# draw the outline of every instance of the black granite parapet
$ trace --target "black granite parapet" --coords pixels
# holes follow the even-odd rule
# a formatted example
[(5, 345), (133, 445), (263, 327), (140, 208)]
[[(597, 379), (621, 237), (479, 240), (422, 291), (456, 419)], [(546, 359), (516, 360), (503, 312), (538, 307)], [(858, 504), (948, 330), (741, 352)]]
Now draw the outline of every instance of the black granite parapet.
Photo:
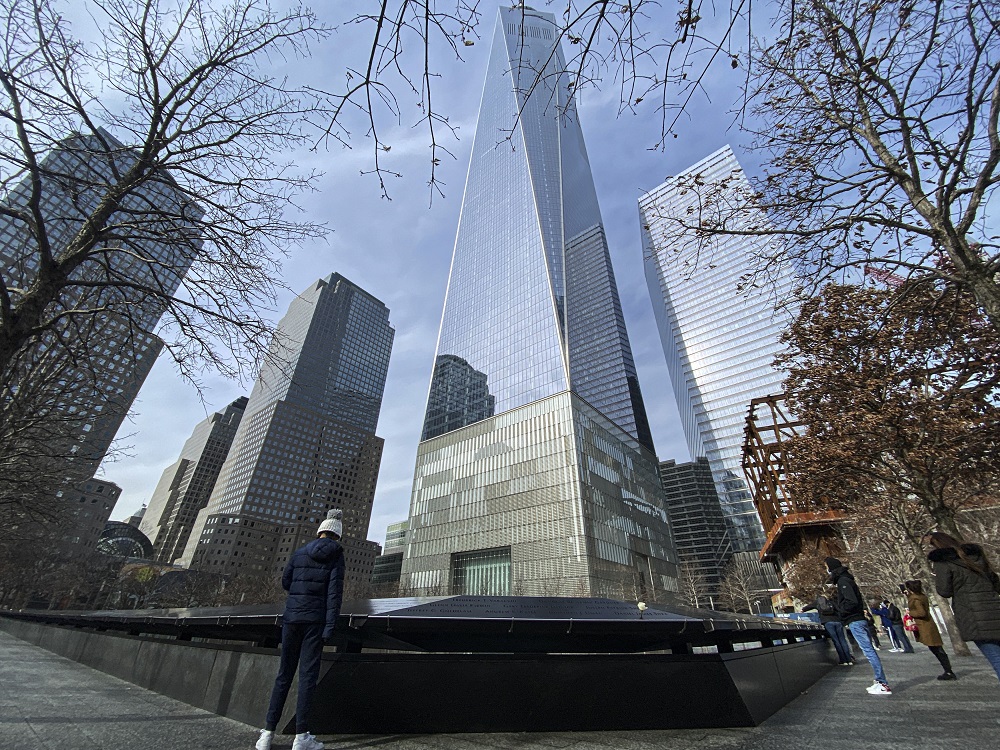
[[(747, 642), (782, 643), (825, 637), (823, 627), (809, 622), (750, 616), (652, 603), (642, 613), (635, 603), (600, 598), (451, 596), (441, 597), (360, 600), (344, 604), (338, 626), (343, 650), (384, 649), (404, 651), (498, 653), (628, 653), (663, 650), (686, 652), (699, 647), (714, 647), (724, 652)], [(241, 607), (148, 610), (76, 611), (24, 611), (0, 615), (45, 623), (145, 635), (249, 642), (260, 645), (276, 645), (280, 636), (282, 605), (264, 605)]]

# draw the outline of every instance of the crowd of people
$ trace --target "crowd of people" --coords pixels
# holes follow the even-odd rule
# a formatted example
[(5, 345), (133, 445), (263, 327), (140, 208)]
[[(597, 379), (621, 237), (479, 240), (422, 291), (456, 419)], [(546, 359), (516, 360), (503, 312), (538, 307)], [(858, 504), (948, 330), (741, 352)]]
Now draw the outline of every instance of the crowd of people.
[[(957, 680), (922, 582), (915, 579), (899, 583), (899, 592), (906, 602), (902, 610), (889, 598), (867, 603), (849, 569), (839, 558), (829, 557), (825, 561), (829, 578), (826, 582), (830, 592), (819, 595), (805, 610), (816, 610), (834, 645), (840, 665), (849, 666), (855, 663), (851, 639), (855, 642), (874, 672), (874, 683), (866, 689), (870, 695), (891, 695), (892, 691), (879, 653), (881, 645), (875, 620), (876, 616), (891, 644), (890, 653), (912, 654), (914, 650), (910, 638), (927, 647), (939, 662), (943, 671), (936, 679), (943, 681)], [(932, 532), (922, 538), (934, 575), (934, 587), (940, 596), (950, 599), (962, 640), (974, 642), (1000, 677), (1000, 579), (979, 544), (963, 543), (944, 532)]]

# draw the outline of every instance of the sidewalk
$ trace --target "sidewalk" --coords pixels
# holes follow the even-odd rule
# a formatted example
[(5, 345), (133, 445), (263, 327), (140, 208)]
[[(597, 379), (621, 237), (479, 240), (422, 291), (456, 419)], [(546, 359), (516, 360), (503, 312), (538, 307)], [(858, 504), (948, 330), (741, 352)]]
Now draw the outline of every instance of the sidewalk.
[[(872, 681), (871, 670), (864, 661), (852, 668), (838, 668), (762, 725), (756, 728), (578, 733), (346, 736), (320, 737), (331, 750), (370, 748), (381, 750), (476, 750), (490, 748), (570, 748), (574, 750), (680, 750), (694, 747), (715, 750), (859, 750), (953, 750), (993, 750), (1000, 745), (1000, 681), (978, 652), (971, 658), (953, 658), (958, 682), (937, 682), (938, 664), (926, 648), (918, 646), (916, 655), (881, 653), (893, 690), (893, 696), (869, 697), (864, 690)], [(0, 750), (250, 750), (256, 738), (256, 729), (180, 703), (83, 666), (0, 632)], [(292, 738), (281, 736), (274, 744), (275, 750), (288, 750)]]

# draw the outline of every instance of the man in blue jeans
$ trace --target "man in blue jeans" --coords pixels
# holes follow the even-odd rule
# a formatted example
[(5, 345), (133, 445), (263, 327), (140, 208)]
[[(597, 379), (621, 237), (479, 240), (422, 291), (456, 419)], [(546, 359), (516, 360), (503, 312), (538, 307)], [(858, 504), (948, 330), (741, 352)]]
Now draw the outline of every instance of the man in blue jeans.
[(273, 688), (265, 725), (255, 746), (257, 750), (269, 750), (295, 673), (299, 670), (299, 685), (296, 709), (296, 735), (292, 746), (293, 750), (323, 750), (323, 745), (308, 730), (308, 716), (312, 695), (318, 680), (323, 643), (331, 641), (342, 603), (345, 565), (343, 551), (339, 541), (342, 535), (342, 510), (330, 510), (317, 531), (317, 538), (295, 551), (289, 559), (282, 576), (282, 586), (288, 593), (283, 618), (279, 671)]
[(891, 691), (884, 672), (882, 664), (872, 642), (867, 626), (865, 615), (866, 604), (856, 583), (853, 576), (845, 565), (837, 558), (827, 557), (825, 561), (831, 582), (836, 585), (837, 592), (836, 607), (842, 623), (851, 632), (874, 671), (875, 681), (866, 691), (872, 695), (890, 695)]

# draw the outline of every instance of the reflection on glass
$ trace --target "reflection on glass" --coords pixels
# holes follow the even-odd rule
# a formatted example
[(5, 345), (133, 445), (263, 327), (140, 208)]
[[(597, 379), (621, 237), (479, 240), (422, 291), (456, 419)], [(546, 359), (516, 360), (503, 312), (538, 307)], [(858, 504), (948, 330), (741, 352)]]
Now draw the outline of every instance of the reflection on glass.
[(486, 374), (473, 368), (463, 358), (452, 355), (441, 355), (436, 358), (421, 441), (425, 440), (482, 420), (494, 415), (496, 399), (489, 392)]
[[(552, 16), (518, 7), (499, 10), (461, 213), (424, 426), (423, 440), (571, 389), (651, 450), (652, 442), (638, 385), (583, 135)], [(494, 402), (488, 411), (472, 398), (468, 407), (449, 381), (453, 374), (442, 369), (445, 361), (460, 363), (484, 378)]]
[[(677, 234), (676, 222), (702, 207), (692, 181), (713, 186), (725, 180), (734, 192), (750, 188), (733, 151), (726, 146), (639, 198), (647, 281), (681, 421), (691, 455), (708, 458), (735, 550), (747, 552), (761, 549), (765, 537), (743, 477), (742, 456), (745, 420), (751, 399), (781, 392), (784, 375), (771, 365), (781, 348), (778, 338), (796, 310), (791, 301), (798, 282), (791, 268), (784, 266), (771, 269), (773, 284), (743, 289), (740, 283), (757, 258), (768, 255), (765, 238), (735, 236), (718, 238), (706, 247), (695, 230)], [(766, 217), (748, 215), (747, 223), (766, 222)]]

